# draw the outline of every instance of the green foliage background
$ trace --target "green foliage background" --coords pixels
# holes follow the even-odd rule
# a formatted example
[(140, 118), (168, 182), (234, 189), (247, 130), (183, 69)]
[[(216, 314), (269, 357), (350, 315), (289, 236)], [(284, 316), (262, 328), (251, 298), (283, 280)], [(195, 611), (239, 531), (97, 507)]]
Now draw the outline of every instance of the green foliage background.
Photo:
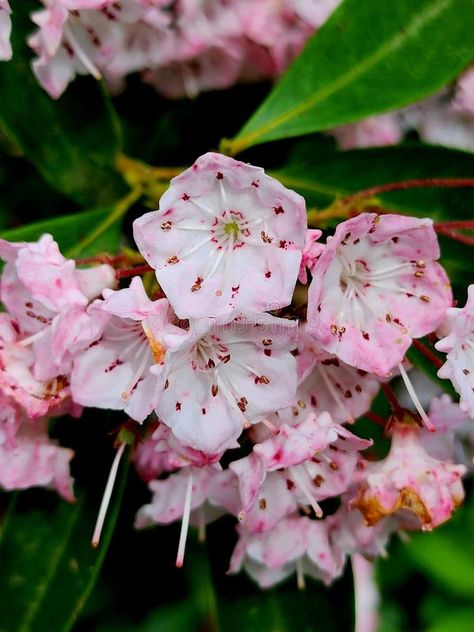
[[(265, 167), (284, 183), (305, 195), (309, 206), (324, 209), (338, 198), (376, 184), (419, 177), (474, 177), (474, 154), (423, 145), (413, 136), (400, 147), (341, 152), (319, 131), (400, 107), (432, 94), (455, 78), (474, 58), (474, 1), (466, 0), (397, 0), (396, 4), (370, 0), (346, 0), (277, 85), (240, 86), (224, 92), (204, 94), (193, 101), (166, 101), (132, 76), (123, 94), (112, 101), (105, 87), (88, 78), (78, 79), (56, 103), (37, 85), (29, 67), (31, 54), (24, 41), (31, 28), (29, 13), (38, 6), (34, 0), (12, 0), (14, 60), (0, 65), (0, 231), (9, 240), (33, 240), (46, 231), (53, 233), (64, 253), (77, 257), (99, 252), (114, 253), (130, 242), (130, 222), (155, 202), (167, 178), (158, 177), (154, 187), (129, 190), (133, 183), (118, 159), (124, 154), (154, 166), (188, 166), (199, 154), (218, 148)], [(245, 578), (224, 575), (235, 538), (232, 519), (225, 518), (210, 526), (205, 546), (192, 540), (183, 572), (173, 569), (178, 525), (138, 533), (133, 530), (134, 512), (149, 498), (146, 488), (124, 462), (100, 548), (92, 551), (89, 540), (113, 452), (108, 432), (120, 422), (119, 416), (87, 411), (81, 420), (62, 419), (54, 424), (54, 435), (78, 452), (73, 464), (78, 502), (71, 507), (43, 490), (0, 496), (3, 510), (0, 535), (0, 632), (63, 631), (197, 632), (207, 630), (269, 632), (351, 630), (353, 623), (352, 582), (350, 571), (330, 590), (310, 581), (302, 593), (290, 582), (264, 593)], [(392, 542), (387, 560), (378, 561), (378, 577), (383, 599), (380, 632), (467, 632), (474, 629), (474, 507), (468, 482), (468, 500), (450, 523), (429, 534), (415, 534), (408, 543)], [(443, 220), (473, 218), (474, 189), (427, 189), (387, 194), (380, 199), (386, 208)], [(472, 255), (466, 246), (442, 239), (443, 262), (453, 280), (458, 300), (464, 303), (466, 286), (472, 281)], [(434, 380), (433, 369), (423, 366)]]

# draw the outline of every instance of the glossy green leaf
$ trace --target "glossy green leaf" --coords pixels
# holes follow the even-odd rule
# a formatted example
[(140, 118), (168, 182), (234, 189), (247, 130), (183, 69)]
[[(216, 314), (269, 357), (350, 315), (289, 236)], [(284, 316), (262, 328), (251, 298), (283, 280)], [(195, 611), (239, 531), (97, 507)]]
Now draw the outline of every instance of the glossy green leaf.
[[(94, 585), (110, 542), (118, 515), (128, 467), (126, 461), (122, 462), (101, 540), (98, 549), (93, 549), (89, 543), (106, 479), (111, 457), (110, 451), (105, 450), (100, 462), (97, 452), (89, 462), (89, 475), (75, 486), (77, 501), (70, 505), (51, 492), (34, 490), (20, 493), (12, 503), (2, 526), (0, 538), (0, 589), (2, 596), (0, 603), (0, 632), (31, 632), (36, 629), (57, 632), (70, 630), (77, 619)], [(82, 448), (81, 457), (87, 461), (87, 449)], [(80, 423), (86, 424), (84, 417)]]
[(370, 115), (396, 109), (430, 95), (454, 78), (474, 57), (472, 34), (474, 30), (474, 0), (399, 0), (388, 5), (384, 2), (375, 1), (345, 0), (331, 18), (309, 42), (305, 49), (261, 106), (229, 145), (230, 153), (235, 154), (254, 145), (273, 140), (302, 135), (359, 120)]
[(13, 60), (0, 64), (0, 83), (3, 96), (0, 100), (0, 129), (38, 169), (51, 186), (86, 206), (98, 205), (112, 201), (123, 193), (123, 183), (115, 171), (116, 156), (121, 149), (120, 130), (110, 101), (100, 86), (91, 79), (83, 79), (74, 83), (58, 101), (54, 101), (42, 90), (32, 72), (30, 65), (32, 53), (25, 40), (35, 27), (28, 15), (39, 8), (38, 3), (30, 0), (15, 0), (11, 3), (13, 24), (12, 41), (14, 52)]
[[(30, 224), (14, 229), (0, 232), (0, 236), (10, 241), (36, 241), (43, 233), (49, 233), (53, 235), (63, 253), (67, 253), (73, 249), (95, 229), (102, 221), (113, 213), (114, 207), (106, 207), (106, 208), (82, 212), (60, 217), (53, 218)], [(101, 252), (115, 253), (118, 247), (120, 236), (120, 222), (115, 222), (85, 248), (75, 253), (75, 256), (85, 256), (97, 254)]]

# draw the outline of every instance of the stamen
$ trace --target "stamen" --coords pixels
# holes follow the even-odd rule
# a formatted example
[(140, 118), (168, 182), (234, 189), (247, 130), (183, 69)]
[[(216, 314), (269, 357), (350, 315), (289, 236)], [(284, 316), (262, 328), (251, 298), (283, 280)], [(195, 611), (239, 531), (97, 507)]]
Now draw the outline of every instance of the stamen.
[(93, 534), (91, 543), (94, 548), (98, 547), (105, 519), (110, 501), (118, 470), (119, 464), (125, 448), (126, 444), (124, 441), (118, 449), (113, 462), (111, 468), (104, 493), (100, 507), (97, 520)]
[(49, 331), (49, 327), (47, 327), (32, 335), (26, 338), (25, 338), (18, 342), (18, 345), (24, 347), (28, 346), (33, 343), (40, 339)]
[(238, 406), (236, 401), (229, 389), (224, 382), (222, 377), (219, 376), (216, 369), (217, 382), (219, 387), (229, 403), (234, 409), (242, 418), (243, 424), (244, 429), (248, 429), (252, 426), (245, 416)]
[(304, 590), (306, 586), (305, 581), (303, 569), (302, 562), (301, 558), (297, 558), (295, 564), (296, 568), (297, 582), (297, 586), (299, 590)]
[(374, 565), (359, 554), (353, 554), (351, 557), (351, 562), (354, 584), (355, 614), (355, 628), (354, 632), (376, 632), (379, 623), (378, 616), (379, 594), (376, 587), (374, 575)]
[(332, 383), (330, 378), (327, 374), (327, 370), (323, 369), (318, 365), (319, 372), (330, 394), (334, 400), (336, 404), (343, 412), (347, 417), (346, 421), (350, 422), (354, 422), (354, 418), (344, 403), (336, 389)]
[(408, 393), (427, 430), (433, 433), (436, 429), (424, 410), (411, 382), (401, 362), (397, 364), (402, 378), (405, 384)]
[(198, 538), (199, 542), (205, 542), (206, 538), (206, 530), (205, 515), (203, 506), (201, 505), (198, 510)]
[(190, 469), (188, 480), (184, 505), (182, 522), (176, 562), (176, 567), (179, 568), (183, 567), (185, 549), (188, 531), (191, 507), (193, 480), (192, 472)]
[(64, 33), (71, 47), (81, 62), (89, 72), (96, 80), (100, 80), (102, 77), (100, 72), (87, 55), (83, 49), (74, 35), (70, 26), (66, 23), (64, 29)]
[(179, 257), (181, 260), (193, 254), (202, 247), (213, 239), (213, 235), (212, 233), (208, 235), (207, 234), (206, 238), (199, 242), (195, 245), (183, 253), (179, 253)]
[(267, 419), (263, 419), (261, 423), (267, 427), (273, 434), (279, 434), (280, 431), (278, 427), (277, 427), (271, 422)]
[(318, 518), (322, 518), (323, 512), (321, 508), (315, 500), (307, 486), (306, 483), (297, 470), (297, 467), (292, 467), (288, 470), (291, 477), (312, 508), (315, 514)]
[(210, 209), (201, 203), (195, 198), (191, 196), (190, 200), (194, 205), (202, 211), (210, 216), (213, 220), (216, 219), (222, 223), (226, 221), (221, 218), (221, 217)]
[[(138, 381), (142, 376), (148, 363), (150, 363), (150, 354), (151, 352), (148, 345), (144, 345), (141, 351), (142, 356), (140, 363), (131, 380), (130, 385), (127, 391), (122, 392), (121, 397), (124, 399), (128, 399), (132, 391), (136, 385)], [(137, 357), (140, 358), (140, 356)]]

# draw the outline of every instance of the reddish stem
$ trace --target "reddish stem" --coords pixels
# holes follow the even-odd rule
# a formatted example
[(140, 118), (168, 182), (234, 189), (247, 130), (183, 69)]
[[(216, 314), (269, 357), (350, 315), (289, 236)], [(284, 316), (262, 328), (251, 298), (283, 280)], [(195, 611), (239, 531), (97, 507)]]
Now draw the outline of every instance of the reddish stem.
[(474, 238), (446, 228), (436, 226), (436, 232), (440, 235), (454, 240), (469, 246), (474, 246)]
[(466, 220), (462, 221), (461, 220), (457, 221), (443, 222), (438, 222), (434, 224), (435, 228), (450, 229), (474, 229), (474, 220)]
[(434, 366), (438, 369), (443, 365), (443, 361), (439, 358), (426, 346), (419, 340), (414, 339), (413, 344), (427, 359), (431, 361)]
[(375, 423), (383, 428), (385, 428), (386, 424), (386, 422), (382, 417), (371, 411), (367, 411), (364, 416), (371, 421)]
[(128, 277), (145, 274), (147, 272), (153, 271), (153, 268), (147, 264), (133, 267), (132, 268), (116, 270), (115, 275), (117, 279), (127, 278)]
[(113, 265), (121, 262), (127, 259), (126, 255), (121, 254), (116, 256), (110, 256), (106, 254), (101, 255), (97, 255), (89, 257), (84, 258), (80, 258), (75, 260), (77, 265), (84, 265), (96, 263), (106, 264)]
[(401, 413), (403, 409), (399, 403), (397, 398), (391, 386), (387, 383), (381, 383), (381, 388), (392, 409), (395, 414)]
[(424, 178), (420, 179), (414, 179), (397, 182), (392, 182), (374, 186), (349, 196), (344, 200), (350, 200), (355, 197), (368, 197), (379, 194), (399, 190), (405, 190), (419, 188), (453, 188), (460, 187), (474, 188), (474, 178)]

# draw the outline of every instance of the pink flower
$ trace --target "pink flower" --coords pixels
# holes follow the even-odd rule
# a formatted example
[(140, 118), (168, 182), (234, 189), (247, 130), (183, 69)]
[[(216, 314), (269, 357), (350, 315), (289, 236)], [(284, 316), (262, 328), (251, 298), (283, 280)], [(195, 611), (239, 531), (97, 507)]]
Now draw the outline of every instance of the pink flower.
[(334, 236), (329, 238), (313, 272), (313, 280), (310, 286), (308, 304), (308, 329), (325, 351), (362, 370), (385, 376), (401, 361), (412, 340), (432, 332), (439, 324), (452, 301), (451, 289), (445, 271), (436, 261), (439, 256), (439, 247), (431, 220), (386, 214), (381, 216), (370, 213), (364, 213), (339, 225)]
[(91, 320), (86, 312), (88, 301), (101, 293), (103, 289), (115, 285), (115, 274), (110, 265), (103, 265), (88, 269), (76, 269), (74, 261), (66, 259), (61, 255), (57, 244), (50, 235), (44, 235), (35, 243), (10, 243), (0, 239), (0, 256), (7, 261), (1, 276), (1, 300), (18, 323), (23, 336), (29, 335), (20, 342), (25, 346), (31, 345), (35, 354), (34, 374), (37, 379), (46, 380), (70, 373), (73, 354), (98, 336), (98, 323)]
[(474, 418), (474, 285), (470, 285), (468, 289), (468, 298), (464, 308), (450, 308), (447, 312), (447, 325), (449, 333), (435, 345), (438, 350), (447, 353), (446, 362), (438, 372), (438, 376), (445, 379), (450, 379), (455, 389), (460, 395), (460, 407)]
[(165, 298), (152, 302), (146, 295), (141, 278), (134, 276), (129, 288), (116, 291), (109, 290), (104, 291), (105, 300), (93, 302), (88, 311), (88, 315), (93, 320), (98, 317), (101, 328), (100, 337), (85, 350), (76, 354), (71, 375), (71, 388), (74, 400), (83, 405), (116, 410), (124, 410), (130, 417), (141, 422), (153, 411), (156, 398), (155, 393), (158, 381), (156, 375), (150, 372), (152, 365), (162, 369), (165, 356), (165, 348), (157, 341), (162, 329), (168, 321), (169, 304)]
[(231, 316), (190, 321), (188, 331), (171, 325), (158, 340), (167, 350), (163, 369), (154, 367), (151, 372), (158, 373), (162, 390), (155, 409), (158, 418), (166, 424), (181, 443), (208, 454), (214, 454), (237, 445), (236, 441), (243, 429), (260, 420), (276, 409), (290, 405), (294, 402), (296, 387), (296, 370), (294, 357), (290, 353), (297, 343), (297, 323), (263, 314)]
[(9, 448), (15, 447), (15, 436), (22, 422), (26, 420), (27, 416), (15, 400), (5, 394), (2, 389), (0, 392), (0, 444)]
[(456, 507), (462, 502), (464, 494), (461, 478), (467, 469), (462, 465), (454, 465), (434, 459), (425, 450), (420, 440), (420, 428), (412, 423), (395, 422), (392, 428), (392, 441), (390, 451), (386, 458), (378, 462), (366, 463), (364, 468), (360, 473), (360, 483), (357, 497), (352, 502), (352, 506), (358, 507), (363, 514), (367, 525), (375, 525), (381, 518), (403, 510), (414, 515), (417, 519), (417, 525), (424, 530), (430, 530), (448, 520)]
[(157, 441), (155, 441), (151, 433), (142, 441), (138, 443), (133, 453), (133, 461), (136, 470), (141, 479), (147, 483), (158, 478), (163, 474), (171, 470), (168, 458), (166, 452), (157, 452)]
[(298, 509), (298, 498), (294, 491), (295, 486), (291, 478), (285, 478), (283, 472), (267, 472), (263, 460), (253, 451), (249, 456), (231, 463), (227, 473), (229, 485), (226, 490), (226, 496), (222, 503), (229, 512), (237, 517), (248, 532), (253, 533), (262, 533), (272, 529), (284, 518)]
[(140, 251), (156, 272), (157, 278), (179, 318), (227, 315), (234, 310), (261, 312), (290, 304), (298, 273), (306, 234), (306, 214), (304, 200), (298, 194), (284, 188), (279, 182), (265, 174), (263, 170), (216, 153), (208, 153), (198, 159), (194, 165), (172, 181), (170, 187), (161, 199), (160, 210), (146, 214), (134, 222), (134, 235)]
[(65, 500), (74, 501), (74, 496), (72, 487), (73, 483), (69, 470), (69, 462), (75, 454), (72, 450), (60, 447), (48, 437), (46, 420), (33, 423), (24, 420), (15, 437), (15, 445), (11, 446), (6, 443), (0, 443), (0, 486), (8, 491), (26, 489), (32, 487), (44, 487), (55, 489)]
[(329, 134), (335, 138), (340, 148), (346, 150), (358, 148), (373, 147), (392, 145), (399, 143), (403, 136), (403, 132), (402, 121), (398, 115), (394, 114), (382, 114), (384, 115), (374, 116), (352, 124), (342, 126), (330, 131)]
[(430, 401), (429, 417), (437, 432), (430, 432), (423, 429), (420, 435), (424, 447), (431, 456), (439, 460), (459, 462), (464, 463), (468, 468), (472, 468), (472, 452), (474, 433), (474, 424), (467, 412), (463, 411), (459, 405), (453, 401), (446, 393)]
[(334, 547), (343, 558), (358, 553), (369, 558), (384, 557), (388, 555), (386, 548), (388, 544), (390, 536), (401, 528), (401, 524), (396, 514), (392, 514), (382, 518), (375, 524), (369, 526), (365, 520), (363, 514), (356, 508), (348, 506), (347, 498), (350, 492), (342, 497), (342, 502), (340, 507), (333, 515), (326, 519), (331, 522), (332, 530), (331, 530)]
[(377, 377), (360, 369), (356, 369), (334, 356), (323, 351), (315, 340), (305, 330), (301, 332), (296, 356), (298, 375), (297, 405), (285, 410), (278, 411), (278, 417), (280, 421), (292, 425), (311, 410), (318, 415), (326, 411), (330, 413), (334, 421), (341, 423), (352, 423), (369, 409), (372, 401), (379, 389), (380, 382)]
[(10, 42), (11, 28), (11, 20), (10, 15), (11, 11), (9, 5), (8, 0), (0, 0), (0, 61), (6, 61), (12, 58), (12, 50)]
[(304, 574), (322, 581), (327, 585), (340, 575), (342, 566), (334, 554), (328, 535), (326, 521), (314, 521), (304, 517), (293, 516), (281, 521), (272, 530), (259, 534), (251, 534), (241, 527), (239, 529), (239, 539), (230, 562), (229, 573), (238, 573), (242, 568), (263, 588), (267, 588), (282, 581), (296, 572), (299, 586), (304, 587)]
[(33, 366), (35, 358), (31, 347), (23, 345), (20, 339), (18, 325), (8, 314), (0, 314), (0, 387), (2, 394), (9, 397), (23, 408), (30, 419), (36, 419), (52, 413), (59, 409), (70, 393), (66, 376), (58, 376), (51, 380), (45, 381), (37, 380), (33, 373)]
[(463, 74), (459, 78), (457, 82), (455, 97), (452, 103), (453, 109), (470, 115), (474, 117), (474, 65)]
[[(304, 506), (311, 506), (319, 518), (323, 513), (316, 502), (346, 491), (352, 479), (358, 457), (358, 451), (370, 446), (371, 442), (359, 438), (340, 425), (334, 423), (328, 413), (323, 413), (318, 417), (310, 413), (304, 421), (293, 427), (282, 424), (277, 435), (254, 446), (253, 452), (249, 456), (231, 463), (229, 467), (239, 478), (239, 489), (241, 500), (239, 516), (247, 527), (246, 517), (256, 505), (263, 506), (258, 530), (262, 531), (273, 527), (275, 515), (278, 520), (291, 511), (295, 501)], [(267, 486), (267, 476), (273, 472), (277, 473), (272, 479), (279, 477), (281, 490), (269, 496)], [(277, 491), (276, 482), (272, 480), (273, 488)]]
[(150, 84), (161, 94), (168, 98), (175, 99), (185, 97), (194, 98), (200, 93), (205, 91), (228, 88), (236, 83), (238, 79), (243, 55), (243, 41), (230, 39), (222, 47), (211, 45), (205, 50), (187, 60), (170, 61), (167, 65), (159, 65), (156, 69), (144, 72), (143, 76), (145, 81)]
[(315, 229), (309, 229), (306, 235), (306, 239), (299, 271), (298, 280), (305, 285), (308, 281), (307, 271), (313, 272), (312, 271), (324, 247), (323, 245), (317, 242), (322, 235), (322, 231)]
[(190, 473), (192, 469), (192, 480), (191, 524), (199, 525), (200, 520), (205, 524), (222, 515), (223, 511), (216, 508), (211, 499), (215, 478), (219, 476), (219, 471), (210, 466), (201, 468), (184, 468), (162, 480), (150, 481), (149, 488), (154, 494), (151, 503), (142, 507), (137, 514), (135, 525), (138, 529), (157, 524), (167, 524), (177, 521), (183, 517), (186, 492)]

